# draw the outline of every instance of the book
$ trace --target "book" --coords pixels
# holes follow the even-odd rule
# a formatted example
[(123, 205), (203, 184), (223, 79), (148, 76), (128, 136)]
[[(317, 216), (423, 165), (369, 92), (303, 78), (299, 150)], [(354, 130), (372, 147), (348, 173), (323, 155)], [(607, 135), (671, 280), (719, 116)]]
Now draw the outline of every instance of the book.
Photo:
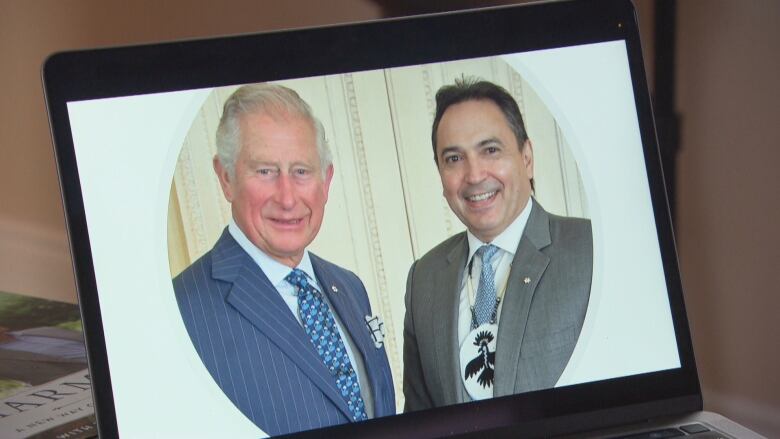
[(77, 305), (14, 294), (0, 292), (0, 437), (10, 439), (85, 438), (97, 435), (92, 399), (90, 375), (87, 368), (86, 351), (83, 341), (79, 311)]

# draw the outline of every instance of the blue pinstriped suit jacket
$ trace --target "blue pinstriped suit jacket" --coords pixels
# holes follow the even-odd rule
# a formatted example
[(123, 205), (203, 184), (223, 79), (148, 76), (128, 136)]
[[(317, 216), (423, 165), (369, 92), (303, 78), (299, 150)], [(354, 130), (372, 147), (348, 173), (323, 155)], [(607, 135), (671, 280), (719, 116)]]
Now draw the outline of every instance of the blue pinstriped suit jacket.
[[(209, 372), (232, 402), (251, 420), (268, 434), (276, 435), (350, 422), (350, 413), (331, 376), (304, 331), (274, 287), (253, 260), (235, 241), (226, 229), (213, 248), (173, 280), (177, 301), (186, 327), (196, 349)], [(365, 321), (365, 315), (372, 315), (365, 287), (355, 274), (311, 254), (311, 262), (319, 282), (355, 345), (358, 354), (363, 358), (374, 401), (374, 417), (395, 415), (395, 397), (390, 369), (384, 347), (375, 348)], [(332, 292), (330, 286), (337, 286), (338, 292)]]

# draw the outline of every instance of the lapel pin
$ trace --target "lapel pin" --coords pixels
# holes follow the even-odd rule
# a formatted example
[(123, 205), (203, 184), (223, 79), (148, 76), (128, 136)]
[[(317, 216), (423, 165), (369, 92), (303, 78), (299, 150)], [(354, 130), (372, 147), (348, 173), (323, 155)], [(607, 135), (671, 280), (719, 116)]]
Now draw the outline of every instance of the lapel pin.
[(332, 285), (331, 288), (332, 292), (336, 293), (338, 292), (338, 288), (334, 285)]
[(379, 349), (383, 346), (385, 335), (384, 326), (383, 322), (379, 316), (374, 316), (366, 315), (365, 320), (369, 330), (370, 335), (374, 343), (375, 348)]
[(529, 284), (531, 280), (530, 277), (525, 277), (523, 281), (525, 284)]

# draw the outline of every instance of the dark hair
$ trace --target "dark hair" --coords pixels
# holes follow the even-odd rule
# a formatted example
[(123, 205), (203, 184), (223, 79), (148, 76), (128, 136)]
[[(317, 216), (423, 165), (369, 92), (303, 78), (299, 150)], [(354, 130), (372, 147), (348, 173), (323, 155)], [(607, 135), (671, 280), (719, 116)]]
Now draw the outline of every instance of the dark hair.
[(496, 104), (504, 115), (510, 128), (515, 135), (518, 145), (521, 151), (525, 142), (528, 138), (518, 105), (512, 96), (503, 88), (490, 82), (471, 77), (456, 79), (454, 84), (441, 87), (436, 94), (436, 111), (432, 129), (432, 139), (434, 159), (438, 166), (437, 145), (437, 130), (442, 117), (446, 110), (451, 106), (465, 101), (478, 100), (489, 100)]

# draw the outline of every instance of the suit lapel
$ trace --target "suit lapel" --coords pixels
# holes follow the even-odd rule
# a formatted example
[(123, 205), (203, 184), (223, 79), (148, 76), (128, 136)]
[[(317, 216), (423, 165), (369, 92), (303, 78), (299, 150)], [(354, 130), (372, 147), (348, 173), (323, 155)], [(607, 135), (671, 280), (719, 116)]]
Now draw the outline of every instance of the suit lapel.
[(437, 284), (441, 285), (441, 288), (433, 287), (441, 293), (432, 300), (430, 314), (433, 326), (433, 333), (436, 349), (436, 363), (438, 367), (440, 384), (438, 388), (442, 389), (445, 403), (457, 403), (464, 402), (463, 395), (463, 385), (460, 379), (459, 364), (460, 365), (458, 339), (458, 311), (462, 278), (468, 252), (465, 233), (460, 243), (454, 247), (447, 257), (446, 265), (439, 274)]
[(365, 293), (361, 291), (355, 291), (344, 277), (335, 272), (321, 259), (315, 255), (310, 253), (312, 265), (323, 292), (328, 298), (335, 314), (337, 315), (344, 331), (342, 336), (346, 345), (346, 336), (352, 341), (354, 355), (361, 355), (373, 401), (374, 416), (381, 416), (386, 405), (387, 395), (381, 393), (387, 386), (382, 380), (386, 372), (381, 369), (381, 365), (385, 364), (384, 351), (375, 348), (374, 343), (365, 320), (366, 314), (363, 310), (359, 300)]
[(514, 257), (502, 306), (496, 351), (496, 368), (494, 397), (513, 395), (524, 335), (533, 297), (539, 282), (549, 263), (549, 258), (539, 250), (550, 245), (549, 218), (546, 212), (532, 199), (533, 207), (527, 224)]
[(346, 284), (330, 270), (326, 266), (320, 258), (310, 253), (311, 262), (319, 283), (345, 330), (360, 353), (366, 365), (370, 364), (369, 357), (375, 349), (367, 327), (365, 323), (365, 316), (360, 311), (359, 305), (355, 299), (355, 292), (350, 290)]
[[(214, 252), (212, 274), (213, 278), (233, 283), (225, 300), (284, 353), (350, 420), (351, 414), (344, 400), (337, 391), (334, 379), (328, 372), (304, 331), (274, 287), (249, 255), (240, 248), (226, 230)], [(229, 253), (232, 257), (223, 257)]]

